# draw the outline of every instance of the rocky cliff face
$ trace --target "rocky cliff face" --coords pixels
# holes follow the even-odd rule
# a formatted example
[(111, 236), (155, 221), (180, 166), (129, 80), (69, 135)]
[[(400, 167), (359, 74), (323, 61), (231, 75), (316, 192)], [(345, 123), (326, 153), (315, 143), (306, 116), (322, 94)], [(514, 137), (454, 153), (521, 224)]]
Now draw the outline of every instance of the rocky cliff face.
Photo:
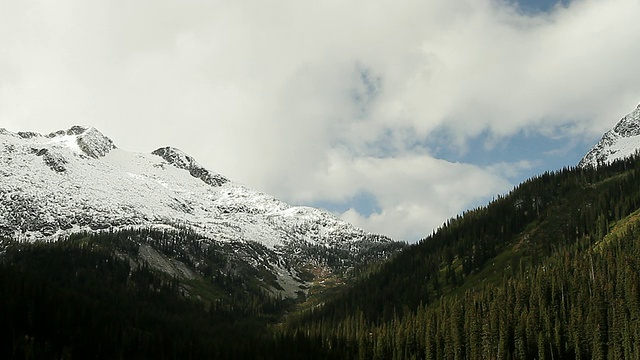
[(163, 147), (152, 152), (152, 154), (157, 155), (161, 157), (170, 164), (180, 169), (187, 170), (192, 176), (197, 178), (212, 186), (220, 186), (229, 181), (229, 180), (219, 174), (211, 174), (208, 170), (204, 168), (191, 157), (180, 150), (172, 147)]
[[(128, 152), (117, 148), (110, 139), (94, 128), (77, 126), (45, 135), (29, 132), (13, 133), (0, 128), (0, 237), (22, 241), (54, 240), (72, 233), (148, 229), (156, 231), (187, 231), (199, 237), (201, 242), (230, 250), (227, 254), (273, 275), (274, 280), (269, 287), (271, 292), (291, 297), (308, 290), (312, 279), (299, 276), (301, 272), (314, 268), (321, 268), (330, 272), (344, 272), (367, 261), (384, 258), (403, 246), (386, 237), (367, 233), (319, 209), (291, 206), (273, 197), (236, 183), (201, 166), (190, 156), (175, 148), (163, 147), (150, 154)], [(182, 254), (193, 258), (197, 264), (197, 254)]]
[(633, 155), (640, 149), (640, 104), (636, 109), (621, 119), (612, 129), (605, 133), (601, 139), (583, 158), (577, 166), (584, 167), (596, 167), (620, 159)]

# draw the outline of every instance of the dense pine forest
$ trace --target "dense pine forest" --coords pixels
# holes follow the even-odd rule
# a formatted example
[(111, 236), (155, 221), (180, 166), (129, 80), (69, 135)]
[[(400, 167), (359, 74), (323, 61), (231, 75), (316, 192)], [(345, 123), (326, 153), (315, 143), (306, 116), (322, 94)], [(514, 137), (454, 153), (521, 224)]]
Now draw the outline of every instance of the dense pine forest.
[(91, 236), (81, 235), (53, 243), (8, 244), (0, 268), (0, 325), (10, 337), (0, 337), (0, 357), (6, 359), (16, 358), (33, 359), (84, 359), (91, 358), (114, 359), (146, 358), (169, 359), (232, 358), (253, 348), (261, 334), (256, 331), (284, 310), (288, 304), (263, 294), (255, 293), (241, 286), (241, 280), (228, 277), (198, 285), (218, 295), (218, 301), (210, 303), (184, 297), (184, 290), (176, 279), (149, 268), (147, 263), (134, 268), (119, 252), (137, 246), (130, 238), (140, 234), (119, 233)]
[(569, 168), (532, 178), (484, 207), (471, 210), (447, 222), (440, 229), (388, 261), (358, 272), (358, 279), (340, 291), (315, 302), (283, 300), (252, 285), (251, 274), (240, 276), (220, 271), (224, 261), (220, 249), (200, 249), (208, 260), (200, 277), (186, 287), (181, 281), (149, 268), (144, 262), (132, 262), (140, 237), (156, 239), (158, 247), (176, 255), (177, 243), (197, 244), (192, 235), (128, 232), (77, 235), (52, 243), (19, 244), (5, 239), (0, 255), (0, 325), (10, 335), (0, 338), (0, 357), (10, 359), (72, 358), (244, 359), (487, 359), (640, 359), (640, 160), (635, 158), (596, 169)]
[(595, 169), (572, 168), (541, 175), (522, 184), (506, 196), (498, 198), (487, 206), (466, 213), (444, 224), (442, 228), (381, 267), (332, 301), (316, 307), (290, 319), (285, 330), (293, 333), (301, 332), (321, 339), (325, 346), (347, 345), (344, 358), (379, 359), (476, 359), (487, 358), (510, 359), (640, 359), (640, 218), (640, 162), (636, 159), (617, 162), (611, 166)]

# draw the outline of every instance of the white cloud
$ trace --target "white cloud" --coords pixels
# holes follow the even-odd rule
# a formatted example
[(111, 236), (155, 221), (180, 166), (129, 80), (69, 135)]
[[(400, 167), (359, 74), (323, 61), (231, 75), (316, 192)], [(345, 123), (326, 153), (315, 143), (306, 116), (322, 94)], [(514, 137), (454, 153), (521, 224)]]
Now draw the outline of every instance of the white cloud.
[(342, 216), (370, 230), (412, 240), (429, 233), (432, 227), (492, 194), (507, 191), (510, 187), (508, 180), (519, 165), (481, 167), (433, 159), (426, 148), (416, 146), (437, 128), (451, 133), (452, 148), (464, 149), (467, 139), (487, 131), (493, 142), (522, 131), (551, 135), (558, 131), (580, 138), (592, 138), (603, 132), (640, 101), (640, 69), (636, 64), (640, 54), (639, 2), (632, 0), (576, 0), (566, 7), (538, 15), (523, 14), (505, 1), (476, 0), (328, 1), (311, 3), (291, 0), (263, 1), (142, 1), (130, 2), (61, 0), (54, 2), (1, 2), (0, 7), (0, 127), (46, 132), (80, 123), (95, 125), (124, 149), (146, 152), (167, 144), (180, 147), (214, 170), (292, 202), (339, 201), (365, 189), (376, 197), (383, 211), (366, 218), (350, 210)]
[[(505, 174), (514, 168), (506, 166), (494, 166), (490, 168), (483, 168), (473, 165), (447, 162), (433, 158), (427, 155), (406, 155), (401, 157), (384, 159), (367, 157), (351, 158), (344, 154), (332, 154), (330, 172), (316, 177), (318, 183), (313, 186), (317, 191), (312, 194), (299, 194), (302, 199), (307, 195), (329, 198), (333, 196), (343, 196), (364, 191), (374, 193), (382, 211), (366, 217), (351, 209), (342, 214), (344, 219), (376, 232), (391, 234), (400, 239), (414, 240), (428, 235), (432, 229), (439, 227), (444, 220), (473, 204), (503, 192), (511, 186), (505, 179)], [(341, 189), (344, 193), (336, 193), (333, 189)]]

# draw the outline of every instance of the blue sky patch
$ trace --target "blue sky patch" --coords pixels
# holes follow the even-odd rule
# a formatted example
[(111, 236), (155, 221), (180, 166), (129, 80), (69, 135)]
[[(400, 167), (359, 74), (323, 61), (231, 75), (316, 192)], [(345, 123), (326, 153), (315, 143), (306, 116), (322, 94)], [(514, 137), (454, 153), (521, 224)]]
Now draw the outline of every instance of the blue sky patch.
[(334, 213), (343, 213), (351, 208), (355, 209), (360, 214), (367, 217), (375, 213), (381, 213), (382, 209), (379, 204), (377, 198), (371, 193), (367, 191), (360, 191), (353, 196), (343, 201), (319, 201), (310, 205), (312, 206), (322, 208)]
[(523, 10), (526, 13), (531, 13), (533, 14), (543, 12), (548, 12), (553, 9), (554, 6), (559, 3), (566, 5), (571, 1), (567, 0), (518, 0), (520, 1), (513, 1), (518, 4), (519, 8)]
[(576, 166), (580, 160), (598, 139), (575, 139), (568, 136), (551, 137), (536, 133), (520, 132), (512, 136), (495, 140), (490, 133), (486, 131), (481, 134), (466, 141), (463, 149), (451, 144), (452, 140), (445, 129), (434, 133), (422, 144), (429, 149), (432, 156), (452, 162), (468, 163), (480, 166), (487, 166), (500, 163), (515, 163), (521, 161), (529, 161), (533, 166), (529, 171), (509, 180), (517, 183), (542, 172), (558, 170), (566, 166)]

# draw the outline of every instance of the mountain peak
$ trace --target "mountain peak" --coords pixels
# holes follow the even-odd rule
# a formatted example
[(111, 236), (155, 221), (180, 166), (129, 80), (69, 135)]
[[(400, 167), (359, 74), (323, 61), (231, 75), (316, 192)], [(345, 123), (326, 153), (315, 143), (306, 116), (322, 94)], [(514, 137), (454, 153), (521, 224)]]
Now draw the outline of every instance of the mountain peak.
[(640, 103), (634, 111), (629, 114), (620, 120), (612, 130), (617, 133), (623, 137), (627, 137), (640, 135)]
[[(66, 142), (72, 145), (76, 144), (82, 152), (93, 158), (103, 157), (112, 150), (116, 148), (112, 140), (104, 135), (94, 127), (80, 126), (76, 125), (66, 130), (61, 130), (48, 134), (46, 137), (56, 140)], [(37, 136), (35, 133), (18, 133), (22, 138)]]
[(621, 119), (612, 129), (605, 133), (601, 139), (583, 158), (578, 165), (580, 167), (597, 167), (635, 154), (640, 148), (640, 103), (633, 111)]
[(187, 170), (192, 176), (200, 179), (204, 182), (212, 186), (220, 186), (229, 181), (228, 179), (219, 174), (213, 173), (210, 172), (198, 163), (195, 159), (178, 148), (170, 147), (162, 147), (152, 152), (152, 154), (162, 157), (166, 162), (180, 169)]

